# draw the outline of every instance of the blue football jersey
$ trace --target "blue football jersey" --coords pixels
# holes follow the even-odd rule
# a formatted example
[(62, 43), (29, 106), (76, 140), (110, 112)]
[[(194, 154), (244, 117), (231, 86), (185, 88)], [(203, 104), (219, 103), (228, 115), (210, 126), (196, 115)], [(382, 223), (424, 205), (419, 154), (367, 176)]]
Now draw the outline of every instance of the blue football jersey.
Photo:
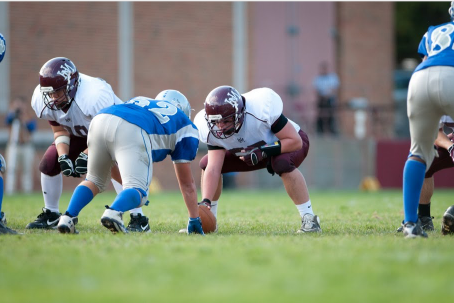
[(198, 137), (198, 131), (196, 127), (186, 115), (179, 109), (170, 103), (163, 101), (155, 100), (145, 97), (136, 97), (123, 104), (118, 104), (103, 109), (97, 114), (109, 114), (117, 116), (127, 121), (140, 127), (149, 135), (152, 145), (152, 152), (153, 162), (158, 162), (164, 160), (169, 153), (173, 162), (186, 162), (194, 160), (196, 156), (199, 142)]
[(436, 26), (431, 26), (423, 37), (418, 48), (418, 52), (422, 57), (427, 56), (426, 60), (418, 65), (414, 72), (432, 66), (454, 66), (454, 44), (453, 46), (454, 38), (454, 22), (449, 22)]

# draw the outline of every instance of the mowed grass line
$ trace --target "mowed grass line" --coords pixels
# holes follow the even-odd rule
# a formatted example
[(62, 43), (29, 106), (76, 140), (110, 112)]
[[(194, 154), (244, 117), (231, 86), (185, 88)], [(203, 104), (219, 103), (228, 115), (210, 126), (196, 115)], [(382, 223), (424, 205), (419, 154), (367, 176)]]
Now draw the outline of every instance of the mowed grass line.
[[(113, 201), (114, 193), (101, 194), (79, 215), (79, 235), (61, 235), (54, 231), (30, 231), (23, 229), (39, 212), (43, 204), (41, 194), (12, 196), (4, 199), (3, 210), (7, 213), (8, 225), (24, 233), (20, 236), (0, 236), (0, 302), (179, 302), (186, 301), (209, 302), (299, 302), (307, 300), (315, 302), (436, 302), (454, 297), (454, 290), (450, 277), (454, 267), (451, 262), (454, 237), (440, 236), (441, 215), (449, 205), (454, 204), (453, 191), (437, 191), (432, 201), (432, 213), (435, 217), (436, 231), (429, 234), (429, 239), (406, 240), (395, 231), (403, 217), (401, 191), (384, 191), (377, 193), (339, 192), (310, 192), (315, 212), (321, 217), (323, 235), (298, 235), (294, 233), (300, 226), (299, 215), (284, 190), (271, 191), (243, 191), (225, 192), (219, 204), (219, 232), (202, 237), (178, 234), (178, 229), (186, 226), (187, 214), (180, 192), (172, 192), (153, 195), (144, 211), (151, 219), (152, 234), (113, 235), (99, 223), (105, 205)], [(62, 199), (61, 212), (66, 208), (71, 193), (65, 193)], [(129, 222), (129, 215), (125, 213), (125, 221)]]

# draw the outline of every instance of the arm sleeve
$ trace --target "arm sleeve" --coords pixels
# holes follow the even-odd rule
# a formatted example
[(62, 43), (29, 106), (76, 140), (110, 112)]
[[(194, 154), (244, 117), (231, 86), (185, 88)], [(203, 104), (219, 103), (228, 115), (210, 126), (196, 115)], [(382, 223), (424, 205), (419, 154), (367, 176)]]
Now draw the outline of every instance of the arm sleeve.
[(194, 160), (196, 156), (198, 148), (199, 140), (193, 137), (185, 137), (177, 143), (174, 150), (171, 154), (171, 158), (174, 163), (182, 163), (189, 162)]
[(216, 146), (207, 144), (208, 151), (209, 150), (220, 150), (225, 148), (217, 146)]
[(278, 133), (280, 131), (284, 128), (288, 121), (288, 120), (282, 113), (279, 118), (273, 123), (271, 127), (271, 131), (274, 133)]

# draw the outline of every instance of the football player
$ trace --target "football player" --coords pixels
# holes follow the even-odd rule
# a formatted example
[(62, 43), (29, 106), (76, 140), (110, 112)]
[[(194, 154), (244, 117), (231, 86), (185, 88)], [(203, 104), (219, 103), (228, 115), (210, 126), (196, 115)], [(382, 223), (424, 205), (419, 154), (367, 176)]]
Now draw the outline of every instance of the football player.
[[(39, 118), (48, 120), (54, 134), (55, 140), (45, 153), (40, 163), (39, 168), (41, 172), (41, 183), (44, 200), (43, 212), (32, 222), (27, 225), (26, 229), (47, 229), (56, 228), (60, 217), (59, 202), (62, 192), (63, 175), (67, 176), (78, 177), (86, 173), (88, 157), (87, 150), (87, 137), (89, 126), (94, 116), (102, 109), (111, 105), (124, 103), (115, 94), (109, 84), (103, 80), (80, 73), (72, 61), (63, 57), (56, 57), (46, 62), (42, 67), (39, 73), (39, 85), (35, 88), (31, 103), (32, 107)], [(130, 227), (134, 230), (143, 230), (136, 226), (145, 227), (145, 231), (149, 231), (148, 222), (141, 209), (137, 209), (131, 212), (138, 220), (131, 220)], [(112, 176), (120, 181), (118, 174), (118, 168), (113, 167)]]
[(6, 218), (4, 212), (1, 211), (2, 207), (3, 197), (4, 192), (3, 187), (3, 174), (5, 173), (6, 167), (6, 163), (4, 158), (0, 153), (0, 234), (18, 234), (16, 231), (6, 226), (7, 223)]
[[(434, 188), (434, 180), (433, 175), (440, 170), (454, 167), (454, 140), (453, 136), (454, 128), (454, 121), (450, 116), (444, 115), (440, 120), (438, 134), (434, 144), (439, 156), (435, 157), (429, 169), (425, 174), (425, 177), (421, 192), (418, 209), (418, 217), (421, 222), (421, 227), (426, 231), (433, 231), (434, 227), (430, 209), (431, 205), (431, 197), (433, 196)], [(445, 228), (445, 222), (449, 222), (449, 212), (444, 215), (448, 217), (443, 219), (442, 230), (449, 230), (449, 225)], [(451, 129), (451, 133), (447, 135), (444, 131), (444, 128)], [(403, 223), (397, 230), (398, 232), (402, 232), (403, 228)]]
[(302, 131), (298, 125), (283, 115), (283, 103), (279, 95), (269, 88), (263, 88), (255, 89), (242, 95), (234, 88), (230, 86), (221, 86), (212, 90), (208, 95), (204, 104), (204, 109), (198, 113), (194, 120), (199, 132), (199, 139), (208, 145), (208, 153), (201, 159), (200, 164), (202, 171), (202, 203), (207, 205), (217, 217), (217, 205), (222, 189), (222, 173), (252, 171), (266, 168), (271, 175), (276, 174), (280, 176), (289, 196), (293, 201), (301, 216), (302, 224), (297, 233), (306, 233), (321, 232), (319, 216), (314, 215), (306, 183), (304, 177), (298, 168), (307, 156), (309, 149), (309, 140), (307, 134)]
[(430, 167), (436, 154), (433, 144), (437, 137), (439, 120), (444, 115), (454, 116), (454, 87), (451, 83), (454, 78), (454, 51), (453, 47), (454, 35), (454, 1), (449, 9), (451, 21), (440, 25), (430, 27), (423, 37), (418, 48), (418, 52), (424, 60), (416, 68), (410, 80), (407, 100), (411, 139), (410, 153), (405, 165), (403, 173), (403, 192), (404, 222), (403, 233), (406, 238), (427, 237), (427, 233), (423, 230), (417, 211), (425, 174)]
[(109, 172), (114, 163), (118, 164), (123, 186), (123, 190), (105, 211), (101, 218), (101, 224), (114, 233), (127, 233), (121, 216), (124, 212), (143, 205), (147, 202), (148, 189), (152, 178), (153, 168), (153, 162), (163, 161), (169, 154), (174, 164), (175, 172), (189, 215), (187, 228), (189, 232), (203, 234), (201, 222), (198, 211), (197, 198), (197, 193), (190, 166), (190, 162), (196, 157), (199, 142), (197, 129), (190, 119), (190, 106), (185, 96), (176, 90), (166, 90), (159, 94), (156, 99), (152, 99), (144, 97), (136, 97), (123, 104), (114, 105), (101, 110), (93, 120), (88, 135), (88, 147), (91, 159), (88, 164), (88, 172), (85, 180), (75, 189), (67, 210), (58, 223), (58, 230), (62, 233), (77, 233), (75, 226), (78, 221), (78, 214), (96, 195), (104, 190)]

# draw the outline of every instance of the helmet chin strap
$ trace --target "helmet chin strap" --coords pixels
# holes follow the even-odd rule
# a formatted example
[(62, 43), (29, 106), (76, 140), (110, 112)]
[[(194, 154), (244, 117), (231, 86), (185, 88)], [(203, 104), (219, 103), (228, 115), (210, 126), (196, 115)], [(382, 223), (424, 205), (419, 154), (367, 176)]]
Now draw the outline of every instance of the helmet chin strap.
[(65, 112), (66, 113), (69, 109), (74, 99), (75, 98), (71, 98), (69, 102), (65, 102), (67, 103), (61, 108), (59, 109)]

